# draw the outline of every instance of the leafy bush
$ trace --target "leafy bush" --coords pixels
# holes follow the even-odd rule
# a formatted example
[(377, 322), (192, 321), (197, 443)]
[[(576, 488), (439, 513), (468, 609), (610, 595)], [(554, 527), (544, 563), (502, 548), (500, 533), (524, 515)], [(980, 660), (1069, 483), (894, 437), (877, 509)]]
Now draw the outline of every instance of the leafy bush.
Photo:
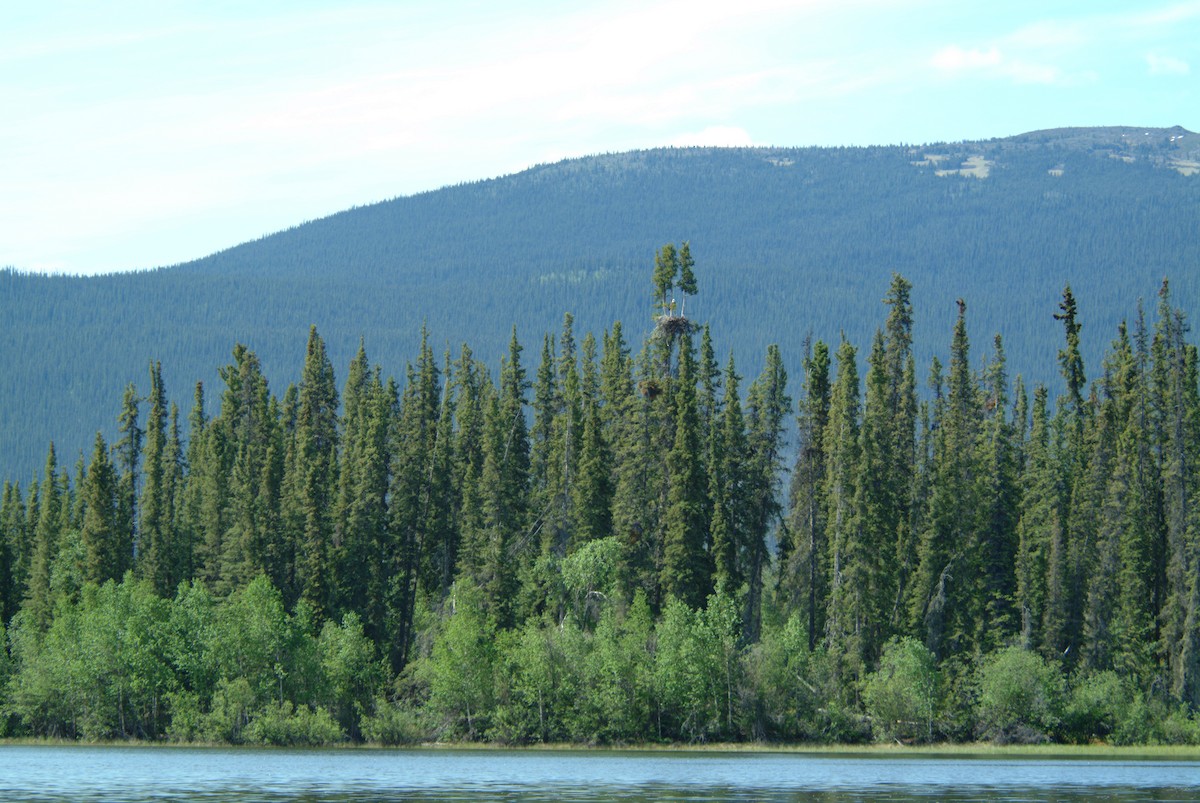
[(369, 742), (388, 746), (417, 744), (428, 740), (429, 732), (419, 713), (411, 708), (389, 702), (381, 697), (375, 701), (374, 712), (362, 718), (360, 727), (363, 738)]
[(1120, 727), (1127, 726), (1128, 715), (1135, 697), (1116, 673), (1110, 670), (1091, 674), (1080, 678), (1072, 689), (1064, 711), (1062, 733), (1065, 739), (1081, 742), (1097, 739), (1110, 740)]
[(872, 731), (878, 740), (932, 741), (938, 690), (938, 675), (935, 658), (925, 645), (912, 637), (892, 640), (885, 646), (879, 669), (865, 679), (863, 692), (867, 711), (871, 718)]
[(1048, 734), (1059, 725), (1064, 682), (1058, 668), (1048, 665), (1039, 655), (1017, 647), (1010, 647), (990, 653), (976, 671), (979, 695), (977, 731), (980, 736), (1002, 743), (1026, 743), (1048, 741)]
[(202, 718), (198, 735), (203, 741), (239, 743), (243, 740), (243, 731), (249, 723), (255, 700), (254, 692), (248, 680), (243, 677), (230, 680), (222, 680), (214, 693), (210, 712)]
[(270, 703), (259, 712), (244, 730), (245, 742), (283, 746), (318, 746), (344, 741), (347, 736), (327, 709), (302, 706), (295, 708), (289, 700), (282, 703)]

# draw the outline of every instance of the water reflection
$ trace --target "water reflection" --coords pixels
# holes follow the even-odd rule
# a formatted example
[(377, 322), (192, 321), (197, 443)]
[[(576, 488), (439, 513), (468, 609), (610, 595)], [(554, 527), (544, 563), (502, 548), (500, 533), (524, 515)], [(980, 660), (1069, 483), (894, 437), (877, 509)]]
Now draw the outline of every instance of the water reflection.
[(844, 757), (790, 754), (527, 751), (381, 750), (354, 749), (309, 751), (59, 746), (0, 746), (0, 801), (189, 800), (249, 803), (352, 801), (448, 801), (489, 799), (515, 801), (714, 801), (767, 801), (952, 800), (957, 801), (1192, 800), (1200, 798), (1200, 761), (1113, 761)]

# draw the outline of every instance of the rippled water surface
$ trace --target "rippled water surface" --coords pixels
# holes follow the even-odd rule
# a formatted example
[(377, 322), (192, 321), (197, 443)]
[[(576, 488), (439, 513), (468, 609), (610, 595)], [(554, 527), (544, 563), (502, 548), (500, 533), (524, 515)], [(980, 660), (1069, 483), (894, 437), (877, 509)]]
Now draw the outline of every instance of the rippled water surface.
[(710, 800), (784, 801), (927, 800), (1027, 801), (1092, 800), (1200, 800), (1200, 761), (1139, 761), (898, 757), (855, 757), (785, 753), (722, 753), (448, 750), (279, 750), (15, 745), (0, 747), (0, 801), (184, 800), (249, 802), (266, 801), (438, 801), (496, 799), (512, 801), (575, 800), (705, 801)]

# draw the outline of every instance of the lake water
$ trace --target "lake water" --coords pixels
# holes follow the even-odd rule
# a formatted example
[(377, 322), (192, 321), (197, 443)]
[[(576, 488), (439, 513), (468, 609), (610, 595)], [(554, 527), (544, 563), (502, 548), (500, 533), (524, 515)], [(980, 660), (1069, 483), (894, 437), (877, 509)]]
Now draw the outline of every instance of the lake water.
[(443, 750), (300, 750), (0, 745), (0, 801), (228, 801), (236, 803), (423, 800), (592, 801), (616, 800), (663, 801), (753, 800), (760, 801), (957, 800), (961, 801), (1200, 800), (1200, 761), (1140, 761), (844, 756), (774, 753)]

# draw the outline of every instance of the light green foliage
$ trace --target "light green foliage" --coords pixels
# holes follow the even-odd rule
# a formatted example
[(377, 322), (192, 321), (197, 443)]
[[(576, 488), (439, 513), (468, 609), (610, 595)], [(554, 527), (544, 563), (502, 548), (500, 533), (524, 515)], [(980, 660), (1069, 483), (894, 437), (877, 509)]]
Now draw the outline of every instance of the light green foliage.
[(284, 686), (287, 676), (287, 648), (291, 636), (289, 618), (283, 607), (281, 595), (262, 575), (236, 593), (218, 609), (211, 642), (207, 646), (211, 651), (221, 677), (225, 680), (243, 679), (249, 684), (255, 705), (273, 700), (280, 703), (286, 698)]
[(827, 692), (813, 671), (818, 657), (811, 652), (802, 614), (794, 612), (782, 626), (766, 626), (758, 643), (749, 648), (746, 657), (746, 687), (753, 700), (753, 718), (749, 725), (750, 732), (756, 738), (809, 741), (819, 741), (823, 735), (819, 721), (819, 711), (828, 701)]
[(934, 721), (938, 697), (938, 673), (934, 657), (922, 643), (910, 637), (892, 639), (884, 648), (879, 668), (865, 679), (863, 693), (867, 712), (871, 718), (872, 729), (877, 739), (884, 741), (932, 741), (934, 734)]
[(494, 721), (488, 737), (503, 743), (521, 743), (557, 741), (565, 736), (562, 724), (568, 709), (574, 702), (575, 690), (567, 654), (578, 650), (563, 649), (569, 642), (582, 640), (582, 634), (574, 627), (545, 626), (532, 618), (521, 629), (502, 632), (497, 644), (496, 701)]
[(283, 746), (318, 746), (344, 741), (346, 735), (330, 712), (323, 708), (296, 707), (290, 700), (279, 703), (270, 703), (262, 708), (244, 730), (242, 735), (245, 742)]
[(374, 702), (373, 711), (361, 721), (361, 735), (368, 743), (392, 746), (414, 744), (428, 739), (428, 732), (418, 711), (410, 707), (390, 702), (382, 697), (377, 697)]
[(416, 670), (429, 686), (429, 711), (436, 720), (437, 736), (476, 738), (486, 731), (494, 699), (495, 625), (484, 614), (480, 592), (467, 582), (459, 582), (452, 589), (447, 605), (448, 616), (443, 620), (429, 659)]
[(999, 742), (1044, 740), (1059, 725), (1065, 685), (1062, 676), (1056, 667), (1048, 664), (1036, 653), (1016, 647), (1008, 647), (994, 652), (985, 657), (977, 671), (978, 697), (978, 726), (980, 734)]
[(594, 632), (589, 651), (577, 664), (582, 674), (577, 701), (569, 728), (571, 738), (584, 742), (615, 743), (643, 740), (650, 737), (652, 701), (654, 693), (654, 656), (650, 649), (653, 639), (653, 619), (644, 593), (639, 591), (628, 608), (623, 611), (614, 605), (605, 607)]
[(166, 723), (166, 699), (174, 684), (164, 637), (170, 607), (145, 584), (129, 581), (119, 584), (110, 582), (101, 587), (86, 585), (79, 605), (61, 605), (49, 631), (41, 639), (27, 630), (25, 621), (17, 622), (13, 640), (16, 673), (10, 687), (10, 709), (34, 733), (52, 736), (80, 736), (87, 739), (139, 737), (152, 739), (161, 733)]
[(387, 674), (384, 666), (377, 657), (375, 644), (365, 636), (362, 623), (357, 614), (352, 612), (345, 615), (339, 625), (327, 620), (321, 630), (317, 645), (321, 671), (327, 685), (327, 705), (319, 710), (332, 713), (340, 727), (352, 736), (358, 736), (358, 721), (369, 711), (373, 697), (383, 685)]
[(570, 610), (576, 622), (582, 626), (597, 621), (596, 611), (603, 607), (603, 602), (615, 593), (620, 577), (619, 573), (622, 554), (622, 546), (616, 537), (611, 536), (588, 542), (563, 560), (561, 566), (561, 575), (570, 603)]
[(655, 680), (656, 695), (662, 710), (664, 735), (696, 742), (734, 736), (737, 692), (741, 682), (740, 614), (736, 602), (722, 591), (710, 596), (704, 609), (694, 611), (678, 599), (670, 597), (656, 631)]

